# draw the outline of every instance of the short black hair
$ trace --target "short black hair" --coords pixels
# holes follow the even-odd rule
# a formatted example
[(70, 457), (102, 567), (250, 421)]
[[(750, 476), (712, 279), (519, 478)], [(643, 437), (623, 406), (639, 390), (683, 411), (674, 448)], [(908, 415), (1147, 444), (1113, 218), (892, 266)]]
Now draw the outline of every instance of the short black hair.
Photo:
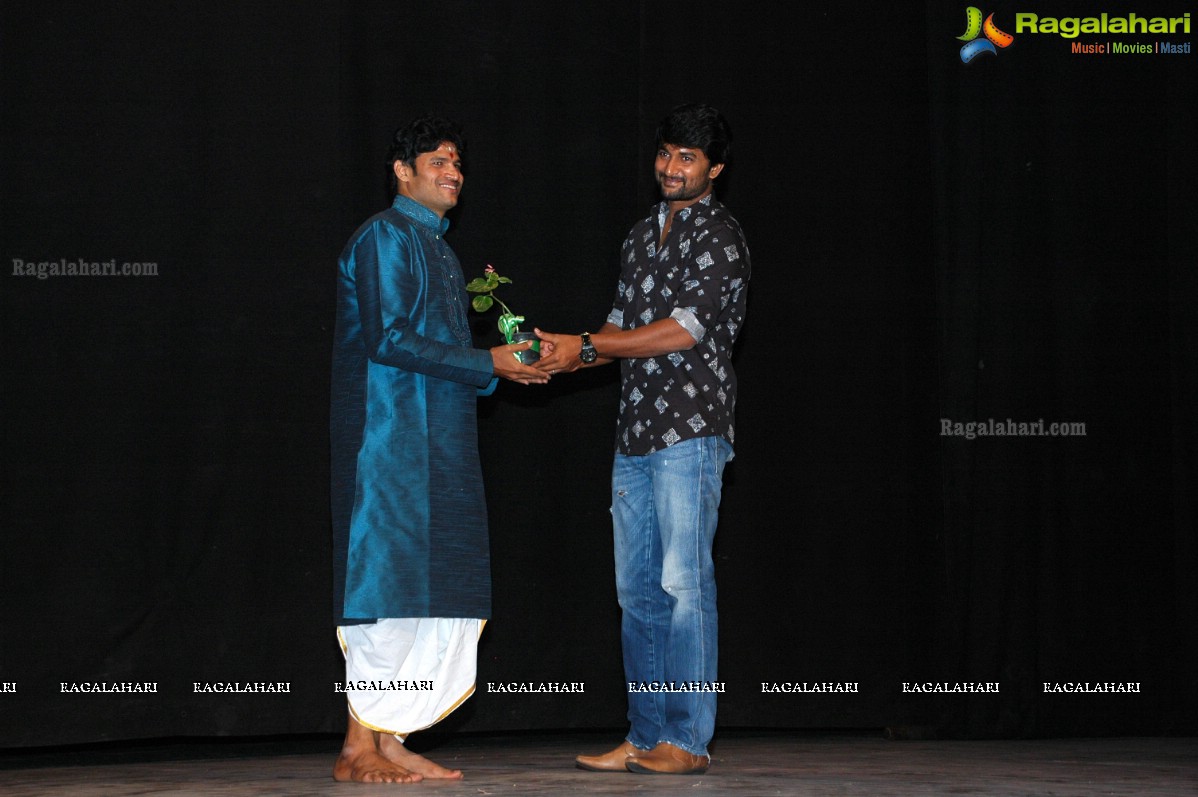
[(658, 150), (665, 144), (702, 150), (712, 165), (729, 163), (731, 156), (732, 133), (730, 127), (720, 112), (711, 106), (697, 103), (687, 103), (675, 107), (659, 124), (657, 129), (655, 146)]
[(460, 125), (435, 113), (431, 112), (410, 121), (396, 130), (389, 147), (386, 163), (390, 191), (393, 196), (398, 192), (398, 182), (394, 172), (394, 163), (399, 161), (412, 168), (417, 156), (422, 153), (436, 151), (442, 142), (449, 142), (454, 145), (460, 156), (464, 157), (465, 145)]

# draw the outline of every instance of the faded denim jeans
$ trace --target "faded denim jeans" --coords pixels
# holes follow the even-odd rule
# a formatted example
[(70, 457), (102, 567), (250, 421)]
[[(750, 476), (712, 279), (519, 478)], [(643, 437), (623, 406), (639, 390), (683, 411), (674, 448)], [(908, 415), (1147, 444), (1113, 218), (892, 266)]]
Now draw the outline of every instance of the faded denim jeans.
[(646, 456), (616, 454), (613, 469), (612, 506), (617, 593), (622, 612), (622, 646), (628, 694), (629, 742), (643, 750), (665, 741), (695, 755), (708, 756), (707, 745), (715, 731), (716, 691), (665, 691), (662, 685), (717, 685), (717, 610), (712, 547), (717, 525), (724, 466), (733, 456), (732, 446), (722, 438), (711, 436), (687, 440)]

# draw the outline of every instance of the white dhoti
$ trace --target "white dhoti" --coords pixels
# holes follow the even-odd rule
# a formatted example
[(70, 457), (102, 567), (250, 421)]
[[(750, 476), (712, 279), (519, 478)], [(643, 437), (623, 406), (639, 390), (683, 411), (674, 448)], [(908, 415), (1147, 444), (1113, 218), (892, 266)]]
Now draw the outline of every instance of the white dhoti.
[(371, 624), (338, 626), (338, 636), (346, 662), (346, 692), (351, 714), (357, 722), (370, 729), (394, 735), (402, 741), (411, 733), (434, 725), (463, 703), (475, 690), (478, 642), (486, 621), (479, 619), (439, 618), (384, 618)]

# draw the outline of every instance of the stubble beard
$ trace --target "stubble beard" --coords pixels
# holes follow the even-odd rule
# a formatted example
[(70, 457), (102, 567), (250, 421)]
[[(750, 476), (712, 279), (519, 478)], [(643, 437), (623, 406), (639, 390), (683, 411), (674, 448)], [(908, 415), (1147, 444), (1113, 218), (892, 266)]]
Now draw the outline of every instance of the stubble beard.
[(689, 184), (684, 180), (682, 185), (672, 191), (667, 191), (663, 183), (663, 176), (659, 172), (657, 179), (662, 198), (668, 201), (687, 201), (695, 199), (703, 194), (707, 189), (710, 184), (710, 180), (704, 180), (697, 184), (693, 185)]

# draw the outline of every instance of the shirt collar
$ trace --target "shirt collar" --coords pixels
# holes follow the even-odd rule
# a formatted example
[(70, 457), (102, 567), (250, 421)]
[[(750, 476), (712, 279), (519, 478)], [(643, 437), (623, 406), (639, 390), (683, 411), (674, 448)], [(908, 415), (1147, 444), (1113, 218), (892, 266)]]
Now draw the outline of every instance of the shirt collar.
[[(715, 195), (713, 192), (708, 194), (700, 200), (684, 208), (675, 215), (680, 221), (686, 221), (694, 213), (704, 210), (712, 209)], [(669, 202), (663, 199), (657, 207), (657, 214), (660, 226), (664, 224), (669, 212)]]
[(449, 220), (443, 217), (439, 217), (432, 210), (409, 198), (400, 194), (396, 194), (392, 207), (414, 222), (443, 234), (449, 229)]

